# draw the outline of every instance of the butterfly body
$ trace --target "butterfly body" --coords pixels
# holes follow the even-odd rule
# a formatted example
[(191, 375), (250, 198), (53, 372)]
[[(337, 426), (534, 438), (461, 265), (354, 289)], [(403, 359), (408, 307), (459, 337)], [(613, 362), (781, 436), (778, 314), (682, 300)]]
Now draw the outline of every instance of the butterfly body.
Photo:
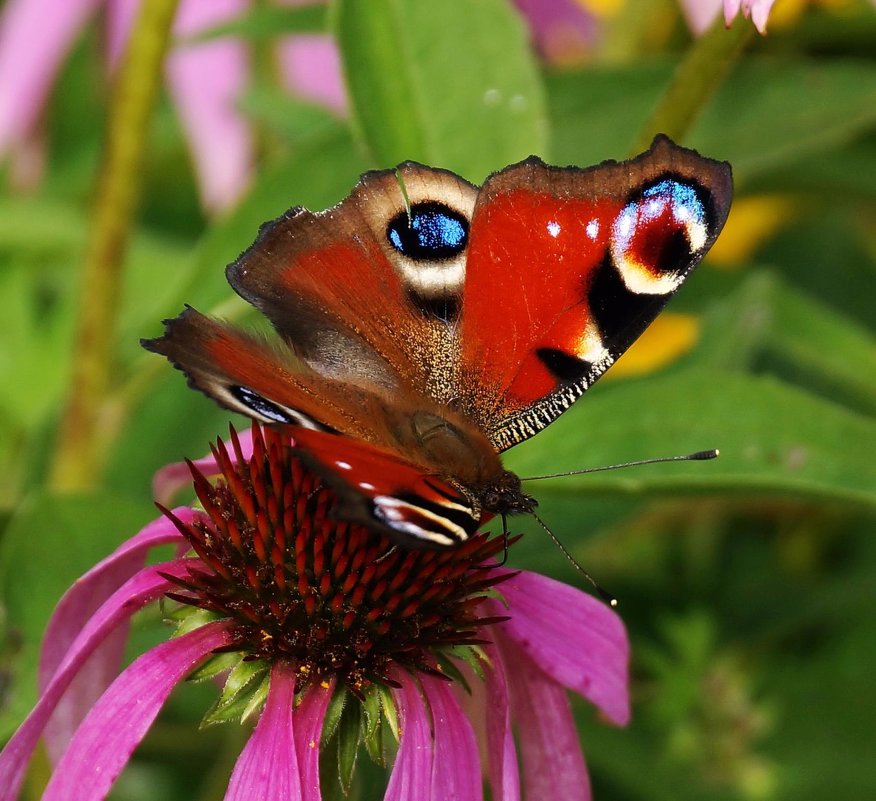
[(499, 453), (544, 428), (577, 399), (643, 331), (714, 241), (726, 217), (732, 192), (729, 165), (703, 158), (659, 136), (649, 152), (629, 162), (608, 162), (589, 169), (549, 167), (534, 157), (493, 174), (480, 190), (452, 173), (411, 163), (365, 175), (344, 202), (322, 213), (295, 208), (262, 228), (254, 244), (226, 269), (234, 290), (265, 314), (281, 337), (274, 345), (189, 309), (168, 323), (163, 337), (143, 342), (185, 372), (191, 384), (229, 408), (268, 423), (290, 426), (301, 455), (338, 491), (339, 514), (414, 547), (451, 547), (468, 539), (485, 515), (530, 512), (536, 503), (522, 491), (518, 477), (503, 468)]

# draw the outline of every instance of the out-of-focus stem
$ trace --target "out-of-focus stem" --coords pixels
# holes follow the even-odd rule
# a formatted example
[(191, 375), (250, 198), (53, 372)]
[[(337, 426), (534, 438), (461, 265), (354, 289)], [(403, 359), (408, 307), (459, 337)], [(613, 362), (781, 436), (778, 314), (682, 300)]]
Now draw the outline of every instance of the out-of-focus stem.
[(676, 141), (683, 140), (699, 114), (719, 86), (755, 31), (754, 27), (746, 20), (738, 19), (730, 29), (725, 28), (722, 14), (718, 16), (714, 24), (695, 42), (679, 65), (668, 88), (663, 94), (629, 154), (634, 155), (648, 149), (654, 136), (658, 133), (664, 133)]
[(68, 393), (60, 422), (58, 438), (49, 481), (55, 489), (66, 491), (84, 490), (99, 482), (108, 443), (101, 424), (103, 405), (111, 383), (122, 269), (129, 234), (142, 182), (142, 171), (151, 117), (161, 80), (162, 65), (178, 0), (150, 0), (143, 2), (111, 94), (103, 156), (96, 187), (91, 228), (85, 255), (80, 291), (81, 295)]

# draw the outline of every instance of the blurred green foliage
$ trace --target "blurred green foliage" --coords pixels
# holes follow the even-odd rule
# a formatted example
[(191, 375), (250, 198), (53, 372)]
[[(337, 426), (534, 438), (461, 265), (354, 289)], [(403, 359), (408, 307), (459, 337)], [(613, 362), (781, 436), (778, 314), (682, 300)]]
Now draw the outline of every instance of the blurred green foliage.
[[(734, 165), (738, 207), (750, 198), (782, 196), (782, 218), (746, 248), (746, 227), (730, 225), (725, 235), (742, 239), (744, 258), (730, 268), (702, 267), (671, 305), (699, 319), (698, 344), (660, 374), (602, 382), (553, 427), (509, 454), (509, 465), (526, 476), (719, 446), (720, 460), (571, 478), (538, 485), (541, 513), (582, 563), (616, 594), (633, 643), (635, 716), (628, 730), (604, 728), (579, 704), (582, 736), (599, 801), (870, 798), (876, 785), (876, 682), (876, 418), (876, 26), (871, 8), (861, 1), (838, 12), (812, 7), (797, 22), (752, 43), (683, 142)], [(232, 213), (213, 221), (202, 216), (179, 127), (166, 100), (155, 119), (141, 211), (127, 258), (116, 355), (116, 388), (108, 408), (122, 420), (100, 488), (87, 497), (53, 496), (44, 482), (67, 380), (76, 307), (89, 299), (79, 275), (106, 106), (91, 32), (68, 60), (46, 119), (50, 156), (45, 183), (33, 194), (0, 193), (0, 489), (4, 699), (0, 725), (7, 734), (33, 702), (36, 649), (50, 608), (73, 579), (152, 516), (150, 475), (165, 463), (204, 453), (208, 441), (227, 432), (228, 415), (185, 387), (180, 376), (137, 344), (187, 304), (253, 320), (225, 283), (222, 268), (252, 241), (259, 224), (295, 204), (321, 210), (343, 198), (363, 170), (410, 158), (460, 171), (473, 181), (534, 151), (552, 162), (584, 164), (625, 157), (692, 40), (670, 4), (636, 4), (607, 22), (606, 42), (647, 27), (632, 14), (661, 14), (662, 41), (592, 52), (586, 64), (562, 68), (538, 63), (523, 22), (504, 0), (358, 3), (339, 0), (324, 14), (254, 15), (218, 34), (248, 36), (257, 48), (283, 33), (329, 26), (341, 48), (353, 113), (347, 121), (288, 96), (261, 70), (242, 102), (265, 146), (253, 188)], [(112, 796), (117, 799), (214, 797), (239, 747), (240, 731), (186, 735), (208, 705), (209, 687), (187, 687), (179, 692)], [(530, 523), (518, 522), (528, 533), (511, 554), (511, 563), (578, 584), (581, 579)], [(148, 641), (159, 624), (153, 615), (134, 639)], [(210, 776), (191, 771), (227, 752)]]

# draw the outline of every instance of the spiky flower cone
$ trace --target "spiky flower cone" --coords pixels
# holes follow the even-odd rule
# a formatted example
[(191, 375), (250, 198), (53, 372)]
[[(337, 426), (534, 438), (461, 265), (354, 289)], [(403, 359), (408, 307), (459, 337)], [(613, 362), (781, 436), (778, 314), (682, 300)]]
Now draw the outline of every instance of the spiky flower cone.
[(166, 511), (201, 559), (201, 565), (184, 579), (173, 579), (181, 591), (167, 594), (173, 599), (233, 619), (233, 641), (223, 649), (270, 663), (285, 659), (296, 666), (301, 686), (335, 677), (359, 696), (371, 683), (399, 686), (392, 676), (394, 666), (441, 676), (435, 657), (445, 647), (483, 643), (479, 628), (506, 618), (482, 615), (485, 590), (511, 576), (497, 573), (491, 558), (503, 549), (502, 539), (480, 533), (459, 547), (448, 551), (406, 550), (363, 527), (333, 518), (334, 495), (297, 458), (288, 438), (273, 429), (253, 427), (253, 457), (244, 460), (237, 435), (232, 435), (233, 458), (221, 441), (213, 449), (221, 477), (213, 484), (190, 463), (196, 492), (208, 518), (185, 524)]

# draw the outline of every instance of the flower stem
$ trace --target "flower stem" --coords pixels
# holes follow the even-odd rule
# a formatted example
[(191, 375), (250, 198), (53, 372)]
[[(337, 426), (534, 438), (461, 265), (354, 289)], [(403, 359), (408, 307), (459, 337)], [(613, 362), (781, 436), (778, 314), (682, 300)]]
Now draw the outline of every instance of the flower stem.
[(66, 404), (63, 410), (49, 481), (56, 490), (70, 491), (88, 489), (99, 481), (109, 441), (101, 424), (103, 405), (110, 387), (124, 256), (140, 190), (151, 115), (157, 99), (163, 60), (169, 41), (172, 23), (179, 0), (151, 0), (143, 3), (111, 93), (104, 150), (96, 186), (92, 222), (84, 259), (79, 313), (72, 357), (72, 369)]
[(677, 68), (671, 82), (646, 123), (630, 154), (635, 155), (648, 149), (654, 136), (663, 132), (676, 141), (683, 140), (698, 116), (754, 33), (754, 27), (745, 20), (738, 20), (729, 30), (725, 27), (723, 16), (719, 14), (712, 26), (695, 42)]

